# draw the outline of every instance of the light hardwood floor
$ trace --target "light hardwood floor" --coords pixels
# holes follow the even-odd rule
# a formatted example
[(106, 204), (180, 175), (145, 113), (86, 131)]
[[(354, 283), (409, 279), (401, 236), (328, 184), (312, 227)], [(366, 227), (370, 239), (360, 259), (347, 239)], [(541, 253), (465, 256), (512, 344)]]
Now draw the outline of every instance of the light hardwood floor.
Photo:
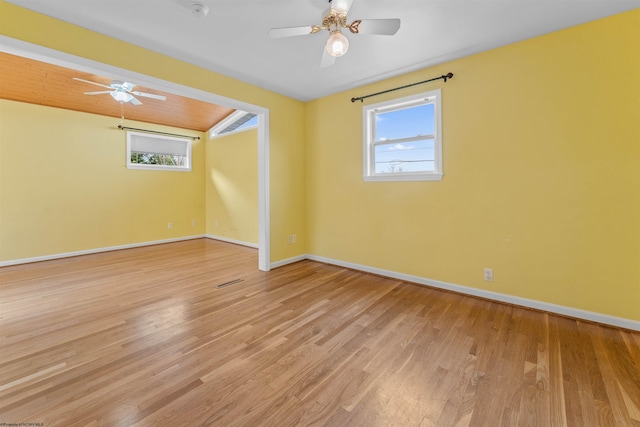
[(42, 423), (46, 426), (197, 426), (204, 425), (227, 426), (501, 426), (640, 426), (640, 334), (460, 295), (306, 260), (267, 273), (258, 271), (256, 250), (203, 239), (10, 267), (0, 268), (0, 423)]

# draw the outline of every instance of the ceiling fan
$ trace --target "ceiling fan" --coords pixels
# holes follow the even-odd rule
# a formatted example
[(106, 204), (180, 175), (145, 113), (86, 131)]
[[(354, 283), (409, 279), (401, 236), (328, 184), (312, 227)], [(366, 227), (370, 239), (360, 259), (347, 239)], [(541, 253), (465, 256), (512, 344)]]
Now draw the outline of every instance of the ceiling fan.
[(85, 95), (90, 95), (109, 94), (117, 101), (121, 103), (131, 102), (134, 105), (140, 105), (143, 103), (133, 96), (133, 95), (166, 101), (166, 96), (147, 93), (137, 91), (133, 91), (133, 89), (136, 85), (131, 83), (115, 80), (112, 81), (109, 86), (99, 83), (74, 77), (73, 79), (79, 81), (103, 87), (103, 88), (110, 89), (105, 91), (84, 92)]
[(391, 19), (370, 19), (356, 20), (350, 23), (347, 20), (347, 14), (353, 0), (329, 0), (330, 8), (323, 13), (322, 21), (321, 25), (279, 28), (274, 28), (269, 31), (270, 38), (277, 38), (313, 34), (326, 30), (330, 32), (323, 54), (321, 61), (321, 67), (326, 67), (331, 65), (335, 62), (335, 58), (342, 56), (346, 53), (349, 47), (349, 41), (342, 33), (341, 28), (347, 28), (354, 34), (363, 34), (394, 35), (400, 27), (400, 19), (395, 18)]

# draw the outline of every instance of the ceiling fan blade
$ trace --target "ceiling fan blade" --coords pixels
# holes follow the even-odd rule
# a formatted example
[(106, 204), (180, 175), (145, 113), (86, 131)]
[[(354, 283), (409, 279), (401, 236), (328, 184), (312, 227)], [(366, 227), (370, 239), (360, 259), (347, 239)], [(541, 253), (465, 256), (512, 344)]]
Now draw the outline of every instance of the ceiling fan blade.
[(96, 91), (94, 92), (84, 92), (85, 95), (92, 95), (107, 94), (111, 92), (112, 91)]
[(350, 8), (353, 1), (354, 0), (332, 0), (331, 4), (331, 8), (337, 11), (347, 13)]
[(350, 24), (349, 28), (352, 33), (359, 34), (391, 35), (396, 34), (400, 27), (400, 19), (393, 18), (391, 19), (371, 19), (357, 20)]
[(72, 79), (79, 81), (95, 85), (100, 86), (111, 90), (114, 89), (110, 86), (105, 85), (95, 82), (79, 78), (75, 78), (75, 77)]
[(331, 66), (335, 63), (335, 57), (329, 54), (326, 50), (327, 49), (323, 49), (323, 54), (321, 60), (320, 67), (325, 68)]
[(166, 96), (140, 92), (136, 91), (131, 91), (130, 93), (135, 95), (149, 98), (161, 100), (166, 100)]
[(317, 27), (311, 26), (303, 26), (299, 27), (292, 27), (278, 28), (274, 28), (269, 31), (269, 36), (272, 38), (277, 38), (303, 35), (312, 34), (317, 31), (313, 30)]
[(130, 102), (134, 105), (142, 105), (142, 102), (140, 101), (136, 98), (132, 96), (131, 95), (131, 99), (128, 101)]

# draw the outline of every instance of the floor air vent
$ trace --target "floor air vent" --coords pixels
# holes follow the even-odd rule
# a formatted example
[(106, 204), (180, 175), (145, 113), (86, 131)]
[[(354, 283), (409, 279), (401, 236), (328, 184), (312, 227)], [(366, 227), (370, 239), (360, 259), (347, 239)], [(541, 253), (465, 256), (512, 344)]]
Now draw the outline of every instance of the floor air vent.
[(218, 289), (227, 287), (244, 281), (243, 279), (236, 279), (231, 281), (230, 281), (216, 285), (215, 287), (218, 288)]

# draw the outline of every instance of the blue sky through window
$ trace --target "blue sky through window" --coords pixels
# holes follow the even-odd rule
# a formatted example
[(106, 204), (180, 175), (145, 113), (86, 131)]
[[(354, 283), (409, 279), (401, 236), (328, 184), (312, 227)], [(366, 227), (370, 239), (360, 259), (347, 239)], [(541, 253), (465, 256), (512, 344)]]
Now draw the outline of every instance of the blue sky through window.
[(377, 114), (376, 119), (376, 141), (404, 138), (420, 135), (429, 135), (435, 133), (434, 118), (434, 113), (435, 109), (434, 104), (427, 104), (414, 107)]
[(243, 129), (247, 128), (251, 126), (254, 126), (258, 124), (258, 116), (255, 116), (237, 128), (238, 129)]
[[(427, 138), (406, 142), (393, 142), (399, 139), (416, 137), (422, 135), (433, 135), (435, 131), (435, 122), (434, 118), (435, 108), (434, 104), (426, 104), (413, 107), (376, 114), (376, 139), (378, 143), (375, 147), (375, 173), (413, 172), (435, 171), (435, 151), (433, 138)], [(389, 141), (388, 145), (383, 143)]]

